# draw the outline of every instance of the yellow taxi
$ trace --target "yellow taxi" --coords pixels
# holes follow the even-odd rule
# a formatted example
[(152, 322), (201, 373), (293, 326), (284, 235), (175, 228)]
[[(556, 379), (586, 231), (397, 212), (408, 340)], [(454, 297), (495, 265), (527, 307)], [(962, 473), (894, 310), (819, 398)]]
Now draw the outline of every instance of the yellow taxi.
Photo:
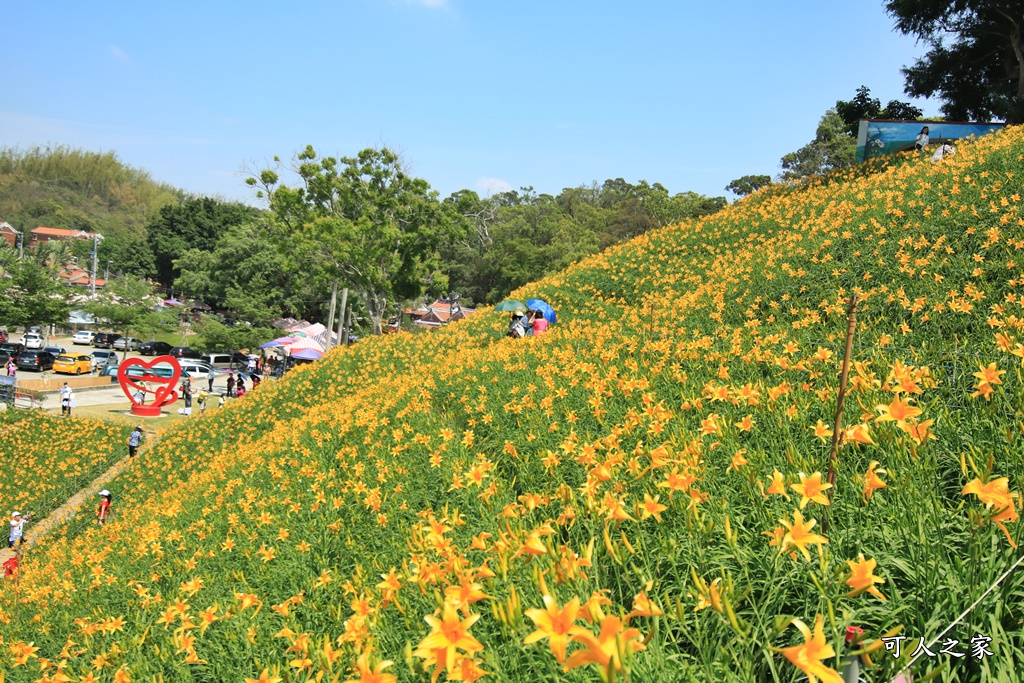
[(55, 373), (73, 374), (77, 375), (90, 373), (92, 369), (92, 361), (90, 356), (84, 354), (72, 352), (59, 355), (52, 366)]

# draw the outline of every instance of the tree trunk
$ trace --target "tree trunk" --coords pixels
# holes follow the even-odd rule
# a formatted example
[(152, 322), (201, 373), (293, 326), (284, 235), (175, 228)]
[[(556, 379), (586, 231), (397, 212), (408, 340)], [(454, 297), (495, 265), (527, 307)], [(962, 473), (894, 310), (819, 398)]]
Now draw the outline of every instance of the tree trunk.
[[(340, 310), (337, 326), (337, 345), (346, 346), (346, 340), (342, 338), (343, 329), (347, 323), (346, 322), (346, 311), (348, 295), (348, 288), (343, 288)], [(328, 334), (330, 334), (330, 330), (328, 330)]]
[[(333, 282), (330, 303), (328, 321), (326, 326), (327, 328), (327, 337), (325, 345), (327, 351), (332, 347), (330, 331), (334, 323), (337, 302), (338, 280), (336, 277)], [(344, 310), (344, 302), (342, 305), (342, 310)]]
[(372, 325), (372, 330), (374, 335), (381, 335), (383, 326), (383, 318), (386, 308), (386, 298), (378, 292), (363, 291), (362, 296), (366, 304), (368, 313), (370, 317)]

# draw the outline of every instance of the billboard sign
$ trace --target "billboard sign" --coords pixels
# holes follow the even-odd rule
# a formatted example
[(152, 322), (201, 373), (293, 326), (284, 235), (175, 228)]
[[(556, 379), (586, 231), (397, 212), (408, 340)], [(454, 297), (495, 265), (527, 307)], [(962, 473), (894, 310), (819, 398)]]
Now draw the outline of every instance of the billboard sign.
[(933, 152), (935, 146), (973, 136), (981, 136), (1000, 130), (1006, 124), (998, 123), (974, 123), (931, 121), (863, 120), (859, 122), (856, 156), (858, 162), (902, 151), (914, 150), (919, 134), (925, 133), (928, 137), (927, 149)]

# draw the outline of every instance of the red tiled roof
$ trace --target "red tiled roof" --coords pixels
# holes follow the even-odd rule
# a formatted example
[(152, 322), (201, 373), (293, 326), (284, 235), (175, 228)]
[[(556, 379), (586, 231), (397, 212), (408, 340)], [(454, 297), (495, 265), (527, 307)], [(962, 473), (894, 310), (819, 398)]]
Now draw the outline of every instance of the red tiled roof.
[(32, 234), (41, 235), (46, 235), (60, 237), (67, 237), (71, 238), (76, 237), (82, 237), (91, 238), (93, 234), (80, 230), (74, 230), (54, 228), (40, 226), (31, 231)]

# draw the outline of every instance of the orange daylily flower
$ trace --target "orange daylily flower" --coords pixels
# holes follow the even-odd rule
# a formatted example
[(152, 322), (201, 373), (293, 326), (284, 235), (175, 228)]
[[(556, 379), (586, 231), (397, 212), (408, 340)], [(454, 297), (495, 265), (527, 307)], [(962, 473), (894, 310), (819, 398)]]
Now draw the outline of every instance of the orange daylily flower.
[(886, 580), (873, 574), (877, 563), (875, 559), (866, 560), (862, 554), (858, 554), (858, 561), (847, 560), (852, 575), (844, 582), (853, 589), (846, 597), (854, 597), (866, 591), (884, 602), (888, 599), (876, 588), (874, 584), (884, 584)]
[(783, 519), (779, 521), (787, 530), (780, 547), (780, 553), (791, 547), (796, 547), (809, 563), (811, 559), (806, 546), (813, 544), (818, 546), (820, 551), (820, 546), (829, 543), (825, 537), (810, 532), (817, 522), (813, 519), (805, 523), (801, 511), (795, 510), (793, 522)]
[(479, 613), (472, 615), (461, 621), (457, 610), (450, 602), (445, 602), (441, 619), (430, 615), (423, 617), (433, 630), (419, 644), (413, 656), (425, 659), (427, 663), (436, 665), (431, 680), (436, 680), (442, 668), (451, 673), (454, 669), (459, 650), (469, 653), (483, 651), (483, 646), (467, 631), (480, 617)]
[(843, 683), (843, 678), (838, 672), (822, 663), (825, 660), (835, 657), (834, 648), (826, 641), (823, 631), (823, 616), (819, 614), (816, 618), (813, 633), (800, 619), (794, 619), (793, 623), (803, 635), (806, 640), (803, 644), (781, 649), (782, 654), (795, 666), (806, 674), (810, 683), (816, 683), (819, 679), (823, 683)]
[(825, 491), (833, 487), (828, 483), (821, 483), (822, 476), (820, 472), (816, 472), (808, 478), (803, 472), (799, 473), (800, 483), (791, 485), (790, 488), (801, 495), (801, 500), (799, 504), (800, 509), (804, 508), (808, 502), (812, 501), (827, 506), (831, 504), (828, 499), (824, 494)]
[(879, 461), (871, 461), (865, 474), (865, 482), (862, 494), (862, 499), (866, 502), (871, 499), (874, 490), (886, 488), (887, 484), (878, 476), (887, 472), (883, 469), (875, 469), (879, 466)]
[(347, 680), (345, 683), (396, 683), (398, 677), (388, 673), (384, 673), (384, 669), (391, 667), (394, 663), (389, 660), (382, 661), (371, 667), (369, 660), (370, 650), (365, 650), (356, 661), (355, 672), (359, 677)]
[(669, 507), (659, 503), (660, 495), (657, 495), (652, 498), (649, 493), (645, 493), (644, 498), (644, 502), (640, 508), (640, 512), (643, 519), (647, 519), (653, 516), (659, 524), (662, 520), (661, 513)]
[(618, 672), (622, 670), (622, 658), (626, 651), (620, 652), (619, 641), (623, 642), (624, 650), (634, 652), (646, 649), (645, 645), (640, 641), (641, 633), (637, 628), (623, 628), (623, 623), (617, 616), (607, 616), (602, 619), (600, 626), (600, 633), (596, 636), (585, 627), (572, 627), (570, 641), (579, 643), (585, 647), (573, 653), (563, 666), (565, 671), (592, 663), (597, 665), (601, 670)]
[(581, 608), (579, 598), (575, 597), (563, 607), (559, 607), (555, 598), (549, 595), (544, 595), (543, 599), (545, 606), (543, 610), (535, 608), (526, 610), (524, 614), (533, 621), (538, 628), (524, 640), (524, 644), (530, 644), (546, 638), (550, 639), (550, 648), (559, 664), (564, 663), (571, 630)]
[(767, 494), (773, 494), (782, 495), (788, 501), (790, 498), (786, 492), (784, 479), (781, 473), (776, 469), (775, 469), (772, 476), (771, 484), (767, 490)]

